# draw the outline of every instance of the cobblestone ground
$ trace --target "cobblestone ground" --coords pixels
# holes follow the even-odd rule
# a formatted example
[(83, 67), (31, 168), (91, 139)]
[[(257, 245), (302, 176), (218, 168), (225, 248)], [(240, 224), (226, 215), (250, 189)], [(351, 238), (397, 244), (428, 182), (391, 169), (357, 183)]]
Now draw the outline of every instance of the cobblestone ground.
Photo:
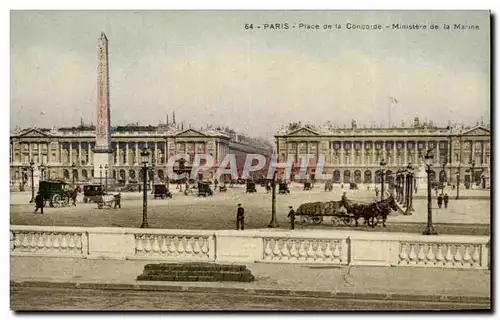
[(337, 310), (451, 310), (477, 309), (482, 307), (473, 305), (461, 304), (449, 304), (426, 302), (332, 299), (297, 297), (264, 296), (212, 293), (194, 293), (109, 290), (44, 288), (18, 288), (14, 286), (11, 290), (10, 303), (13, 310), (29, 311), (36, 310), (162, 310), (182, 310), (186, 311), (201, 310)]
[[(240, 202), (245, 208), (245, 224), (248, 229), (265, 228), (270, 220), (271, 212), (271, 195), (266, 193), (264, 188), (258, 187), (257, 193), (247, 194), (243, 185), (228, 189), (226, 193), (215, 193), (213, 197), (186, 196), (174, 189), (174, 198), (166, 200), (152, 200), (152, 195), (148, 195), (148, 219), (151, 228), (188, 229), (235, 229), (235, 207)], [(33, 205), (28, 203), (31, 196), (27, 193), (11, 193), (11, 202), (10, 223), (14, 225), (44, 225), (138, 227), (142, 220), (142, 193), (123, 193), (122, 209), (98, 209), (95, 203), (78, 203), (77, 207), (57, 208), (46, 208), (44, 215), (33, 215)], [(340, 200), (343, 191), (347, 193), (348, 198), (361, 202), (370, 202), (376, 199), (374, 192), (363, 190), (351, 190), (336, 188), (331, 192), (325, 192), (322, 185), (318, 185), (312, 191), (303, 191), (300, 186), (293, 186), (289, 195), (277, 195), (277, 217), (283, 228), (287, 228), (288, 205), (296, 208), (304, 202)], [(490, 202), (486, 200), (450, 200), (450, 209), (434, 209), (434, 221), (438, 223), (465, 224), (490, 223)], [(426, 202), (422, 200), (415, 200), (415, 211), (411, 217), (396, 214), (389, 216), (388, 229), (374, 228), (378, 230), (406, 232), (419, 232), (427, 218)], [(321, 226), (296, 226), (300, 228), (331, 228), (330, 220), (326, 219)], [(390, 222), (395, 222), (414, 226), (409, 231), (407, 227), (398, 227)], [(457, 234), (464, 234), (461, 230)]]

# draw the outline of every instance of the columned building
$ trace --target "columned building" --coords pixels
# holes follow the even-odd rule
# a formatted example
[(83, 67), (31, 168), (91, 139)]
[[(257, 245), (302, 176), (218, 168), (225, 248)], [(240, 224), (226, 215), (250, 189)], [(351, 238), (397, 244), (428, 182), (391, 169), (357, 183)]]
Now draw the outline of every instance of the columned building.
[(284, 129), (275, 136), (275, 141), (279, 162), (287, 162), (290, 156), (295, 159), (295, 167), (300, 166), (299, 154), (310, 154), (314, 156), (308, 163), (307, 172), (310, 176), (315, 173), (316, 162), (320, 155), (325, 155), (325, 164), (322, 172), (332, 174), (334, 182), (380, 183), (381, 177), (381, 170), (380, 163), (383, 158), (387, 164), (386, 167), (387, 179), (394, 179), (394, 173), (399, 169), (407, 166), (409, 162), (416, 167), (420, 172), (424, 172), (424, 157), (428, 149), (434, 149), (434, 164), (430, 175), (451, 183), (456, 183), (457, 174), (460, 170), (460, 182), (465, 183), (473, 181), (484, 187), (489, 187), (490, 171), (490, 130), (482, 126), (465, 129), (439, 128), (426, 125), (419, 125), (418, 118), (415, 118), (414, 125), (410, 127), (376, 128), (358, 128), (354, 120), (350, 128), (320, 128), (309, 125), (304, 126), (295, 124)]
[[(272, 146), (260, 143), (254, 143), (248, 137), (231, 132), (227, 133), (221, 130), (196, 130), (191, 128), (184, 130), (177, 126), (132, 126), (114, 127), (112, 131), (111, 142), (114, 160), (111, 173), (108, 175), (121, 184), (142, 181), (141, 172), (140, 153), (144, 148), (149, 151), (155, 163), (155, 169), (149, 178), (154, 178), (156, 182), (166, 181), (168, 160), (176, 154), (187, 154), (190, 159), (183, 164), (190, 169), (196, 154), (210, 154), (214, 159), (214, 168), (204, 172), (198, 179), (213, 179), (215, 172), (228, 152), (235, 154), (239, 174), (241, 174), (246, 154), (253, 153), (262, 154), (269, 158), (272, 151)], [(17, 186), (21, 183), (26, 183), (30, 178), (29, 164), (32, 159), (35, 164), (35, 172), (40, 173), (40, 166), (45, 168), (42, 179), (59, 179), (71, 182), (73, 178), (79, 183), (90, 183), (93, 177), (105, 176), (104, 167), (101, 172), (94, 172), (93, 156), (95, 148), (95, 128), (91, 126), (81, 126), (72, 128), (48, 129), (30, 128), (21, 130), (10, 135), (10, 168), (11, 184)], [(178, 160), (174, 165), (174, 172), (178, 167)]]

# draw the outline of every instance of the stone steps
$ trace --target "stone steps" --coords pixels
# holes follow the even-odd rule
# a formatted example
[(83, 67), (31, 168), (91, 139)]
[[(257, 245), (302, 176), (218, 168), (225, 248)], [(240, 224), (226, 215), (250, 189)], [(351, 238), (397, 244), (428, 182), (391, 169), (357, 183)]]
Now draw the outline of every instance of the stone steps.
[(251, 273), (245, 266), (237, 265), (225, 265), (206, 263), (176, 263), (172, 264), (164, 263), (159, 264), (149, 264), (145, 266), (142, 274), (137, 277), (137, 281), (184, 281), (188, 282), (193, 281), (201, 281), (212, 282), (225, 281), (248, 282), (254, 281), (255, 277)]

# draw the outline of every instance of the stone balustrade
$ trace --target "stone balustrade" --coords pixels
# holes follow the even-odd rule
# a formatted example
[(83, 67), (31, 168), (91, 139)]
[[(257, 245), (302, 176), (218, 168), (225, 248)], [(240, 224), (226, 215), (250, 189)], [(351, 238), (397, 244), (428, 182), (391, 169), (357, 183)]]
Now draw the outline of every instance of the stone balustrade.
[(251, 230), (240, 231), (232, 230), (172, 230), (120, 228), (47, 227), (42, 226), (11, 226), (10, 239), (11, 255), (71, 257), (78, 257), (90, 259), (133, 259), (171, 261), (188, 261), (231, 263), (290, 263), (343, 265), (433, 267), (468, 269), (490, 269), (490, 238), (482, 236), (459, 236), (449, 235), (427, 236), (413, 234), (374, 232), (326, 230), (303, 231)]

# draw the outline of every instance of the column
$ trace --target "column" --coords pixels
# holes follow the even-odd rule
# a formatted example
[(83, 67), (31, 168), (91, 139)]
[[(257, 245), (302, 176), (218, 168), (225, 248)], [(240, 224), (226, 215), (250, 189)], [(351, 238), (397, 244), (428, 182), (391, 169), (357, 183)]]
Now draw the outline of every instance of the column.
[[(361, 165), (364, 166), (365, 164), (365, 141), (362, 141), (361, 144)], [(364, 173), (362, 173), (362, 176), (364, 176)]]
[(63, 144), (62, 142), (58, 142), (57, 147), (58, 157), (58, 161), (55, 161), (62, 165), (63, 164), (62, 153), (63, 148)]
[(129, 144), (127, 140), (126, 145), (126, 154), (125, 161), (126, 161), (125, 165), (129, 165), (130, 160), (129, 157)]
[(38, 149), (38, 162), (41, 163), (42, 163), (42, 159), (41, 148), (42, 144), (41, 143), (37, 143)]
[(156, 140), (154, 143), (154, 148), (155, 160), (158, 164), (159, 163), (161, 159), (158, 159), (158, 148)]
[(168, 141), (165, 141), (164, 148), (164, 162), (165, 164), (168, 163), (168, 159), (169, 155), (168, 150)]
[[(117, 140), (116, 145), (116, 151), (115, 149), (116, 155), (116, 160), (115, 164), (117, 165), (121, 165), (121, 157), (120, 157), (121, 155), (119, 142)], [(118, 176), (118, 173), (117, 174)]]
[[(475, 161), (475, 150), (474, 141), (470, 141), (471, 149), (471, 151), (470, 152), (472, 161)], [(479, 164), (475, 163), (477, 164), (475, 165), (481, 165)], [(467, 161), (466, 162), (467, 164)]]
[(89, 162), (92, 166), (94, 164), (93, 157), (92, 143), (90, 141), (88, 144), (88, 152), (89, 158)]
[[(404, 164), (408, 164), (409, 160), (408, 162), (408, 154), (407, 141), (404, 141)], [(414, 165), (413, 163), (412, 165)]]
[[(372, 141), (372, 150), (371, 148), (372, 155), (371, 153), (372, 158), (371, 165), (375, 164), (376, 162), (376, 150), (375, 141)], [(375, 178), (373, 177), (372, 177), (373, 179)]]
[(82, 162), (82, 153), (81, 142), (82, 141), (78, 142), (78, 164), (79, 166)]
[(354, 166), (355, 164), (355, 156), (354, 141), (351, 141), (351, 166)]
[(72, 142), (70, 142), (69, 145), (69, 165), (72, 165), (73, 161), (73, 157), (72, 150), (73, 152), (72, 146)]
[(436, 154), (435, 159), (436, 157), (436, 162), (440, 167), (442, 163), (441, 164), (440, 157), (440, 153), (439, 142), (441, 141), (437, 141), (436, 144)]
[(344, 165), (344, 141), (340, 141), (340, 165)]
[(135, 161), (136, 161), (135, 163), (136, 165), (139, 164), (139, 147), (138, 142), (135, 142)]
[[(393, 150), (392, 155), (393, 157), (392, 162), (392, 166), (397, 166), (396, 161), (397, 163), (397, 156), (396, 152), (397, 142), (399, 141), (393, 141)], [(406, 158), (403, 160), (406, 161)]]
[(418, 141), (415, 141), (414, 146), (414, 161), (420, 165), (421, 161), (418, 157)]

